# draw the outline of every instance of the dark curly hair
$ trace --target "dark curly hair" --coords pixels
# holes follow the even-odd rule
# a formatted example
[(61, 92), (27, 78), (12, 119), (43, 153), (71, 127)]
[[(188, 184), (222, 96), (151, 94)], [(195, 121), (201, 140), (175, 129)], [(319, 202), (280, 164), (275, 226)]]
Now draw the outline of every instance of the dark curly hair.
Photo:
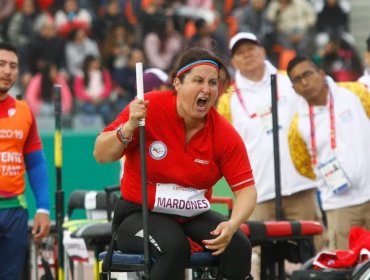
[[(210, 51), (203, 48), (197, 47), (193, 47), (184, 51), (180, 57), (179, 56), (174, 66), (169, 75), (171, 83), (172, 83), (176, 77), (177, 72), (183, 67), (193, 62), (201, 60), (211, 60), (215, 62), (219, 65), (219, 82), (225, 90), (229, 86), (231, 78), (225, 62), (221, 58)], [(180, 81), (183, 82), (184, 78), (190, 72), (186, 72), (179, 77)]]

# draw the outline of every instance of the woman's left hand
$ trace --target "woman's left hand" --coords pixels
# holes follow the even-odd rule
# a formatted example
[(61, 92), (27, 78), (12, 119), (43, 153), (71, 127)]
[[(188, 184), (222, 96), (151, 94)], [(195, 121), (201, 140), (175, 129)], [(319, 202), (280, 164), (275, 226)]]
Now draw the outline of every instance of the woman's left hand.
[(228, 245), (232, 239), (233, 235), (239, 228), (241, 224), (247, 220), (255, 208), (257, 195), (254, 185), (243, 189), (239, 190), (234, 193), (236, 197), (232, 211), (232, 214), (229, 221), (221, 222), (210, 234), (216, 238), (207, 240), (203, 240), (203, 244), (204, 244), (206, 248), (213, 251), (212, 255), (218, 255), (222, 253)]
[(216, 229), (210, 232), (211, 235), (215, 236), (215, 239), (203, 240), (203, 244), (204, 244), (206, 248), (213, 251), (212, 255), (218, 255), (222, 253), (228, 245), (230, 242), (232, 237), (239, 227), (234, 224), (230, 221), (226, 221), (219, 224), (216, 228)]

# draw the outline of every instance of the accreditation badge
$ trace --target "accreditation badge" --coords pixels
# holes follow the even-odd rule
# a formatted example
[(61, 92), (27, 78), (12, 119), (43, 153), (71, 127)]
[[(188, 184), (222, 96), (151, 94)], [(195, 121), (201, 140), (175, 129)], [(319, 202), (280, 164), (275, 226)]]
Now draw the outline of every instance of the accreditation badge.
[(266, 133), (271, 133), (273, 129), (272, 115), (271, 108), (270, 106), (264, 106), (266, 107), (261, 107), (257, 108), (258, 115), (260, 119), (262, 122), (263, 127)]
[(341, 193), (348, 189), (350, 186), (348, 179), (342, 167), (336, 157), (333, 157), (328, 161), (319, 165), (318, 164), (318, 169), (327, 186), (328, 186), (330, 191), (332, 195), (337, 195), (335, 194)]
[(200, 214), (210, 210), (210, 203), (205, 196), (206, 190), (200, 190), (190, 187), (186, 187), (175, 184), (163, 184), (157, 183), (156, 188), (155, 203), (152, 211), (155, 212), (170, 214), (187, 217), (192, 217)]

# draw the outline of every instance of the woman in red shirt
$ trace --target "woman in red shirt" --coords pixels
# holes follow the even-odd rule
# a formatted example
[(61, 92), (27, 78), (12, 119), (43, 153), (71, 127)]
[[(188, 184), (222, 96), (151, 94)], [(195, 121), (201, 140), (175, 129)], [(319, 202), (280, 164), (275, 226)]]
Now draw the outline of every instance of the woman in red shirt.
[[(213, 106), (220, 90), (228, 85), (229, 76), (225, 66), (221, 60), (204, 49), (194, 48), (183, 53), (172, 72), (171, 77), (174, 91), (154, 91), (145, 94), (145, 101), (134, 99), (119, 115), (97, 138), (95, 146), (94, 155), (98, 162), (110, 162), (118, 160), (125, 154), (124, 173), (121, 182), (122, 197), (116, 208), (112, 230), (118, 234), (117, 243), (118, 249), (124, 252), (142, 253), (142, 239), (135, 236), (142, 228), (141, 218), (140, 155), (138, 124), (140, 118), (146, 118), (146, 145), (148, 202), (149, 214), (149, 233), (155, 242), (149, 246), (154, 259), (150, 271), (152, 280), (175, 280), (182, 279), (191, 253), (187, 236), (219, 258), (218, 279), (250, 279), (251, 247), (249, 240), (239, 229), (240, 225), (248, 219), (256, 204), (256, 193), (253, 176), (245, 146), (239, 135), (229, 123), (217, 113)], [(212, 188), (222, 176), (226, 179), (236, 198), (230, 219), (210, 209), (210, 200), (212, 193)]]

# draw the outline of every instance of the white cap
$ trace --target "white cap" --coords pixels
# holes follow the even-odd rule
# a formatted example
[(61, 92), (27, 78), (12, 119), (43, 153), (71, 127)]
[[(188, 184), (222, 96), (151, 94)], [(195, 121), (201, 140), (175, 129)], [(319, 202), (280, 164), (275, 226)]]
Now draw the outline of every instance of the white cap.
[(158, 68), (149, 68), (144, 71), (144, 74), (148, 73), (152, 73), (156, 75), (162, 82), (167, 82), (168, 80), (168, 75), (162, 70)]
[(163, 85), (167, 85), (168, 81), (168, 76), (165, 72), (158, 68), (150, 68), (145, 70), (143, 74), (144, 92), (148, 92), (153, 90), (156, 88), (158, 88)]
[(258, 45), (261, 45), (261, 43), (258, 39), (253, 33), (243, 32), (239, 32), (230, 39), (229, 44), (229, 48), (233, 53), (233, 49), (239, 41), (244, 40), (250, 41)]

